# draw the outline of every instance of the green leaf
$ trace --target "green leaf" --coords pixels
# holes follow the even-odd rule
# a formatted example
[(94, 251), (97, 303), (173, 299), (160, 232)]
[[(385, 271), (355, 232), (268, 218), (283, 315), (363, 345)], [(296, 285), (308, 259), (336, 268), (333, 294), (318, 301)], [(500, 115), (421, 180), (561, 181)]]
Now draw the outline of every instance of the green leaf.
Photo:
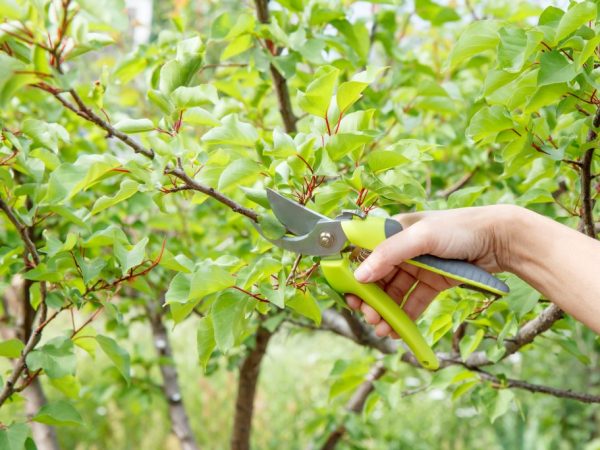
[(26, 362), (29, 369), (33, 371), (43, 369), (49, 378), (61, 378), (67, 375), (74, 375), (76, 366), (76, 359), (73, 344), (70, 339), (63, 337), (56, 337), (47, 342), (46, 344), (34, 350), (27, 355)]
[(59, 400), (44, 405), (32, 419), (34, 421), (54, 426), (76, 426), (83, 425), (83, 419), (77, 410), (67, 401)]
[(463, 361), (466, 361), (469, 355), (473, 353), (478, 347), (482, 341), (484, 336), (484, 329), (478, 329), (475, 333), (466, 336), (459, 342), (460, 353)]
[(203, 105), (207, 103), (215, 104), (219, 101), (217, 89), (212, 85), (205, 84), (191, 87), (182, 86), (175, 89), (171, 95), (174, 105), (178, 108), (188, 108)]
[(212, 144), (225, 145), (231, 145), (253, 147), (258, 138), (258, 134), (255, 128), (251, 125), (240, 121), (237, 114), (229, 114), (221, 120), (222, 126), (214, 128), (209, 131), (202, 137), (202, 141)]
[(106, 265), (106, 260), (100, 258), (94, 259), (89, 261), (79, 255), (78, 252), (74, 252), (74, 255), (82, 272), (82, 276), (83, 280), (86, 285), (97, 278), (100, 274), (102, 270)]
[(139, 191), (140, 185), (136, 182), (130, 179), (126, 179), (121, 182), (119, 190), (114, 196), (103, 196), (98, 199), (94, 204), (92, 209), (91, 214), (94, 215), (125, 200), (129, 198)]
[(0, 356), (11, 358), (18, 358), (20, 355), (24, 347), (24, 345), (22, 341), (18, 339), (11, 339), (0, 342)]
[(55, 388), (68, 397), (73, 399), (77, 399), (81, 390), (81, 386), (79, 382), (75, 376), (71, 375), (66, 376), (61, 378), (50, 379), (50, 384)]
[(327, 152), (333, 161), (337, 161), (345, 156), (347, 156), (364, 145), (370, 142), (374, 139), (374, 136), (370, 134), (358, 132), (350, 133), (341, 133), (341, 132), (332, 136), (326, 146)]
[(160, 71), (159, 82), (159, 90), (166, 94), (169, 94), (179, 87), (189, 85), (202, 63), (202, 43), (199, 37), (195, 37), (179, 42), (177, 50), (177, 58), (169, 61), (163, 65)]
[(47, 191), (44, 201), (45, 204), (59, 204), (69, 199), (76, 194), (87, 189), (112, 170), (121, 166), (121, 162), (113, 156), (108, 154), (97, 155), (89, 154), (84, 154), (77, 159), (73, 164), (67, 163), (63, 163), (54, 171), (50, 174)]
[(228, 288), (235, 284), (235, 278), (228, 272), (222, 268), (214, 264), (210, 264), (209, 260), (204, 262), (192, 275), (190, 286), (189, 299), (200, 299), (208, 295)]
[(471, 119), (469, 126), (467, 129), (466, 134), (475, 141), (478, 141), (490, 138), (494, 138), (501, 131), (513, 128), (514, 126), (512, 121), (507, 113), (505, 108), (495, 104), (494, 106), (481, 108)]
[(220, 121), (215, 118), (211, 113), (204, 109), (199, 107), (193, 107), (186, 110), (183, 119), (185, 124), (200, 125), (204, 125), (214, 127), (221, 125)]
[(473, 186), (471, 187), (463, 188), (451, 194), (448, 199), (448, 207), (451, 208), (465, 207), (472, 206), (477, 199), (488, 186)]
[(363, 90), (368, 86), (368, 83), (361, 82), (357, 81), (346, 81), (348, 82), (341, 83), (337, 90), (336, 99), (339, 110), (343, 112), (361, 98)]
[(207, 316), (200, 319), (197, 324), (197, 345), (199, 362), (204, 372), (205, 371), (209, 360), (216, 346), (215, 335), (213, 324), (211, 316)]
[(116, 367), (129, 386), (131, 380), (130, 369), (130, 357), (126, 350), (119, 346), (115, 340), (106, 336), (101, 335), (97, 335), (96, 340), (105, 354), (106, 354)]
[(5, 450), (21, 450), (26, 449), (25, 445), (30, 433), (29, 427), (23, 423), (16, 423), (0, 430), (0, 449)]
[(225, 354), (236, 344), (236, 339), (240, 336), (243, 329), (245, 305), (249, 301), (233, 292), (225, 292), (217, 298), (212, 307), (212, 314), (214, 330), (214, 337), (217, 348)]
[(167, 304), (178, 303), (183, 303), (187, 302), (190, 297), (190, 293), (191, 277), (184, 273), (179, 273), (172, 279), (165, 296), (165, 301)]
[(297, 151), (296, 145), (292, 137), (276, 128), (273, 132), (273, 148), (272, 155), (279, 157), (286, 157), (295, 154)]
[(125, 133), (136, 133), (150, 131), (155, 129), (153, 122), (149, 119), (123, 119), (113, 125), (116, 129)]
[(61, 241), (51, 236), (48, 232), (48, 230), (44, 230), (43, 235), (46, 241), (46, 245), (40, 249), (41, 252), (46, 253), (48, 257), (52, 257), (59, 253), (64, 252), (70, 251), (74, 247), (77, 242), (78, 237), (75, 233), (71, 232), (68, 233), (64, 243)]
[(392, 150), (373, 150), (367, 156), (367, 163), (370, 169), (375, 173), (391, 169), (411, 162), (410, 160), (400, 153)]
[(253, 46), (253, 39), (252, 35), (248, 34), (244, 34), (239, 36), (238, 36), (231, 41), (224, 50), (221, 56), (220, 60), (224, 61), (240, 54), (244, 52)]
[(23, 121), (22, 131), (32, 139), (33, 145), (46, 148), (55, 152), (58, 152), (60, 143), (68, 143), (70, 140), (67, 130), (62, 126), (58, 124), (45, 122), (35, 119), (30, 118)]
[(260, 171), (260, 167), (254, 161), (247, 159), (237, 159), (225, 167), (219, 178), (218, 185), (218, 191), (224, 191), (231, 187), (238, 186), (248, 180), (257, 176)]
[(286, 229), (284, 225), (278, 220), (270, 214), (262, 214), (259, 218), (259, 224), (265, 236), (270, 239), (278, 239), (284, 236)]
[(517, 318), (521, 318), (535, 307), (541, 296), (541, 294), (523, 280), (513, 275), (509, 275), (506, 281), (510, 288), (509, 294), (505, 297), (504, 301), (506, 301), (510, 308), (517, 316)]
[[(245, 289), (249, 288), (257, 282), (268, 279), (274, 274), (278, 273), (282, 268), (281, 262), (271, 257), (261, 257), (256, 263), (251, 266), (239, 285)], [(241, 277), (242, 273), (238, 273), (238, 277)]]
[(339, 70), (331, 66), (323, 66), (316, 71), (314, 80), (309, 84), (304, 92), (298, 91), (298, 105), (306, 112), (322, 118), (326, 116), (330, 103), (338, 76)]
[(129, 249), (125, 245), (118, 241), (114, 241), (114, 253), (121, 267), (123, 274), (125, 274), (132, 268), (139, 265), (143, 262), (145, 255), (145, 250), (149, 240), (149, 238), (145, 237)]
[(600, 33), (586, 42), (583, 48), (580, 52), (575, 55), (575, 63), (579, 69), (593, 54), (600, 43)]
[(467, 26), (453, 47), (446, 64), (449, 69), (453, 69), (465, 60), (482, 52), (496, 48), (499, 41), (497, 30), (499, 26), (497, 22), (490, 20), (480, 20), (474, 22)]
[(507, 413), (511, 405), (514, 401), (514, 393), (509, 389), (498, 389), (494, 406), (490, 415), (490, 419), (491, 423), (494, 423), (496, 419)]
[(430, 0), (415, 0), (415, 11), (419, 17), (432, 23), (432, 25), (437, 26), (441, 25), (447, 22), (456, 21), (460, 20), (460, 17), (457, 13), (454, 8), (442, 6)]
[(321, 320), (321, 311), (317, 302), (308, 290), (304, 293), (296, 290), (295, 295), (290, 299), (286, 301), (285, 305), (299, 314), (313, 321), (316, 326), (320, 326)]
[(580, 3), (575, 3), (562, 17), (556, 30), (555, 41), (560, 41), (575, 31), (581, 26), (596, 19), (597, 7), (593, 2), (585, 1)]
[(540, 58), (540, 68), (537, 82), (539, 87), (552, 84), (570, 82), (577, 74), (577, 66), (569, 61), (561, 52), (554, 50), (542, 54)]
[(516, 27), (504, 27), (497, 31), (500, 39), (498, 47), (498, 58), (499, 66), (507, 70), (516, 72), (520, 70), (523, 65), (527, 40), (527, 34), (523, 29)]

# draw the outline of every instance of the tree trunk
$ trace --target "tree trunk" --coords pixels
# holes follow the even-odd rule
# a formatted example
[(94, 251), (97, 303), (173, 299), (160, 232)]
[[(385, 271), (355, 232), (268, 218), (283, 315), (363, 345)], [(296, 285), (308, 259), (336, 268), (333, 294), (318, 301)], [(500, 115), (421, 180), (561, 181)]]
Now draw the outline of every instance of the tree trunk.
[(250, 450), (250, 445), (251, 425), (253, 416), (256, 387), (260, 371), (260, 365), (266, 352), (268, 343), (273, 333), (261, 327), (257, 331), (255, 348), (248, 354), (244, 360), (240, 369), (238, 384), (238, 392), (236, 401), (235, 414), (231, 443), (231, 450)]
[[(33, 438), (38, 450), (58, 450), (59, 448), (57, 437), (54, 428), (49, 425), (32, 421), (30, 424), (32, 431)], [(26, 401), (25, 406), (26, 413), (28, 418), (32, 417), (37, 414), (40, 408), (46, 404), (46, 398), (42, 389), (39, 379), (35, 378), (31, 383), (23, 392)]]
[(162, 320), (161, 309), (160, 304), (147, 306), (147, 310), (152, 330), (154, 347), (161, 358), (159, 366), (163, 381), (162, 390), (168, 402), (172, 431), (179, 440), (182, 450), (198, 450), (199, 448), (195, 440), (183, 402), (179, 383), (177, 370), (174, 363), (172, 349), (169, 340), (167, 330)]

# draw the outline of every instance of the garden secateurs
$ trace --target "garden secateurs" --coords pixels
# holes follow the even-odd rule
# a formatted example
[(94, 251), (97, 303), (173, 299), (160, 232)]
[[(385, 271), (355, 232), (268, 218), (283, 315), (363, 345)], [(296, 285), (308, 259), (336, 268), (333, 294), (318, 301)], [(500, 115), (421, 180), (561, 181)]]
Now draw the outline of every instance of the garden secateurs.
[[(422, 366), (431, 370), (438, 369), (439, 363), (434, 352), (427, 344), (414, 323), (397, 303), (375, 283), (359, 283), (354, 276), (348, 252), (342, 252), (349, 244), (370, 251), (387, 238), (402, 231), (402, 225), (397, 221), (389, 218), (365, 216), (353, 211), (346, 211), (334, 219), (324, 216), (280, 195), (273, 190), (267, 189), (267, 197), (275, 217), (295, 236), (285, 235), (278, 239), (270, 239), (257, 224), (253, 223), (258, 232), (276, 246), (299, 254), (318, 256), (322, 257), (320, 264), (324, 277), (333, 289), (341, 293), (351, 293), (358, 296), (377, 311), (381, 316), (406, 343)], [(507, 285), (484, 270), (465, 261), (444, 259), (430, 255), (421, 255), (405, 262), (461, 282), (471, 288), (488, 292), (500, 296), (506, 295), (509, 290)]]

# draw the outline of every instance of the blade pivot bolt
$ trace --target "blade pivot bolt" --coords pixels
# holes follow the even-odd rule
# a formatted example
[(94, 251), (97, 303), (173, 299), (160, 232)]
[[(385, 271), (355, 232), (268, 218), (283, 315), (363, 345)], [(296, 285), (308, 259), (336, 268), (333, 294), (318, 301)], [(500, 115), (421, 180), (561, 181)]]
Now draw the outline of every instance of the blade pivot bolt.
[(333, 245), (334, 241), (334, 237), (331, 233), (327, 232), (322, 232), (319, 236), (319, 244), (320, 246), (325, 248), (329, 248)]

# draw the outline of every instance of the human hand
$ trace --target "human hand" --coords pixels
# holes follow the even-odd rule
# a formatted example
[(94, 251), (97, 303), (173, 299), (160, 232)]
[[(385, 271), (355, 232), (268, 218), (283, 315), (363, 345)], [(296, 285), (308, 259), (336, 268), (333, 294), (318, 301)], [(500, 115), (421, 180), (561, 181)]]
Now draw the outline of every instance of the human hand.
[[(395, 217), (402, 225), (404, 230), (382, 242), (360, 266), (355, 272), (356, 279), (362, 283), (377, 282), (405, 311), (414, 321), (441, 291), (460, 284), (456, 281), (404, 262), (419, 255), (429, 254), (448, 259), (458, 259), (468, 261), (492, 273), (506, 270), (510, 261), (510, 237), (505, 225), (521, 208), (508, 205), (489, 206), (404, 214)], [(383, 321), (379, 313), (356, 296), (348, 294), (346, 299), (350, 308), (362, 311), (368, 323), (375, 325), (376, 335), (397, 337), (387, 322)]]

